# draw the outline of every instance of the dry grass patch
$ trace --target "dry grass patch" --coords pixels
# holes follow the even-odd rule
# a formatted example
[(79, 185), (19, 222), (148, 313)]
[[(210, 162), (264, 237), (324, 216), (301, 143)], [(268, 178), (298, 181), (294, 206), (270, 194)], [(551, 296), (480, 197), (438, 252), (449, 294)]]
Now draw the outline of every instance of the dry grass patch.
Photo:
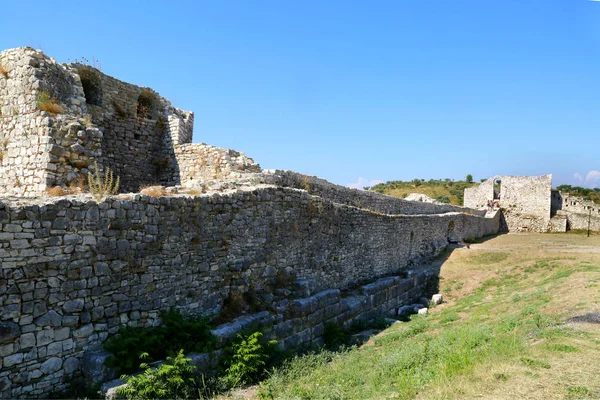
[(8, 74), (13, 70), (11, 69), (6, 66), (2, 64), (0, 64), (0, 74), (1, 74), (6, 78), (8, 78)]
[(73, 193), (68, 189), (60, 186), (56, 186), (46, 189), (46, 193), (50, 196), (55, 197), (65, 196)]
[(162, 186), (144, 186), (140, 191), (141, 194), (153, 197), (161, 197), (170, 196), (170, 193)]
[(38, 103), (38, 110), (44, 111), (55, 114), (59, 114), (64, 113), (64, 110), (51, 95), (48, 91), (42, 91), (38, 93), (37, 101)]

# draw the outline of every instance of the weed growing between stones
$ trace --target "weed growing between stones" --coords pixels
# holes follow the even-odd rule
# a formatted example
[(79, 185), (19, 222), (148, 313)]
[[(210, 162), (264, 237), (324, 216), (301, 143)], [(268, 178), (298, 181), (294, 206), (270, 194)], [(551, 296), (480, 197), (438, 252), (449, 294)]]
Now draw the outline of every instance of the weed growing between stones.
[(48, 91), (39, 91), (37, 98), (37, 103), (38, 109), (44, 111), (55, 114), (60, 114), (64, 112), (64, 110), (51, 95)]
[(116, 176), (116, 181), (113, 172), (108, 166), (103, 176), (99, 171), (97, 162), (94, 162), (95, 172), (92, 174), (88, 175), (88, 184), (90, 192), (98, 202), (104, 197), (110, 195), (114, 195), (118, 193), (120, 182), (120, 176)]

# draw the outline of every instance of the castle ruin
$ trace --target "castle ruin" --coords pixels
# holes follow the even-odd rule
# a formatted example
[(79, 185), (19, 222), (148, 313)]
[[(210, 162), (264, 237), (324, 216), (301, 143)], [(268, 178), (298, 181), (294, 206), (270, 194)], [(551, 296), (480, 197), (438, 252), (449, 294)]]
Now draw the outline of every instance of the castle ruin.
[(488, 209), (488, 204), (496, 202), (497, 206), (501, 211), (502, 226), (501, 230), (507, 232), (565, 232), (569, 230), (585, 230), (600, 231), (600, 205), (576, 196), (571, 196), (552, 188), (552, 175), (542, 176), (495, 176), (486, 180), (477, 186), (465, 189), (463, 206), (483, 210)]
[[(20, 48), (0, 52), (0, 155), (0, 398), (34, 398), (65, 390), (73, 380), (84, 377), (99, 382), (110, 378), (103, 371), (90, 377), (88, 366), (103, 357), (102, 344), (122, 326), (152, 326), (160, 322), (159, 312), (174, 307), (184, 312), (205, 315), (223, 312), (233, 298), (244, 299), (233, 311), (240, 317), (217, 327), (213, 333), (223, 340), (255, 323), (285, 348), (294, 348), (321, 340), (326, 323), (346, 324), (372, 315), (395, 313), (400, 306), (423, 294), (438, 275), (427, 263), (452, 242), (498, 232), (500, 213), (443, 204), (420, 203), (338, 186), (323, 180), (289, 171), (263, 171), (253, 160), (236, 151), (191, 143), (194, 114), (176, 108), (153, 90), (121, 82), (86, 64), (60, 64), (36, 49)], [(59, 197), (46, 196), (47, 190), (57, 186), (69, 187), (96, 170), (111, 168), (121, 179), (121, 194), (97, 201), (85, 193)], [(141, 186), (153, 184), (167, 186), (166, 195), (152, 196), (136, 193)], [(43, 102), (54, 104), (50, 112)]]

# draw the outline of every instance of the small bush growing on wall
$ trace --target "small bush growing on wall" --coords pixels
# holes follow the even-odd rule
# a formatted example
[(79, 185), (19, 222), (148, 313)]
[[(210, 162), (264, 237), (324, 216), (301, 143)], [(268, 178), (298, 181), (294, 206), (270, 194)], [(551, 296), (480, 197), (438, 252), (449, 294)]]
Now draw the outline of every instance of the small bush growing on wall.
[(137, 101), (137, 113), (138, 117), (143, 118), (148, 117), (149, 112), (153, 109), (157, 101), (156, 96), (152, 90), (145, 88), (140, 94)]
[(105, 196), (117, 194), (120, 184), (120, 176), (115, 177), (113, 172), (108, 166), (103, 176), (98, 169), (97, 161), (94, 164), (95, 170), (94, 174), (88, 175), (88, 185), (91, 194), (99, 201)]
[(38, 109), (44, 111), (49, 112), (55, 114), (60, 114), (64, 112), (64, 110), (56, 101), (51, 95), (48, 91), (40, 91), (37, 97), (37, 101)]
[(123, 107), (119, 102), (115, 101), (113, 101), (113, 108), (117, 116), (122, 119), (126, 119), (128, 116), (127, 112), (125, 111)]

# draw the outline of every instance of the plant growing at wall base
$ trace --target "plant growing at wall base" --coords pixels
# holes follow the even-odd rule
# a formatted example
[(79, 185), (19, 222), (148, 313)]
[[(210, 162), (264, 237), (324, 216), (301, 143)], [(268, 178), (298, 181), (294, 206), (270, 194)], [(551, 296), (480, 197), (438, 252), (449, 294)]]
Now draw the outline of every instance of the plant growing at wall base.
[(120, 178), (118, 175), (115, 181), (115, 176), (112, 170), (108, 167), (103, 175), (100, 173), (97, 162), (94, 162), (95, 172), (88, 175), (88, 184), (90, 192), (96, 200), (100, 201), (104, 197), (110, 195), (114, 195), (118, 193), (120, 182)]
[(39, 91), (37, 98), (37, 105), (39, 110), (44, 111), (55, 114), (60, 114), (64, 112), (64, 110), (51, 95), (48, 91)]
[(208, 317), (194, 316), (184, 316), (176, 309), (161, 313), (162, 324), (157, 327), (147, 328), (125, 327), (120, 329), (118, 335), (108, 340), (105, 345), (105, 349), (113, 353), (112, 357), (108, 360), (107, 365), (116, 368), (118, 373), (131, 373), (138, 369), (139, 357), (146, 352), (148, 360), (158, 360), (163, 359), (168, 355), (174, 355), (181, 349), (187, 352), (207, 352), (213, 350), (216, 340), (211, 332), (211, 327)]
[(244, 335), (238, 334), (236, 338), (225, 350), (222, 359), (222, 364), (225, 368), (225, 374), (224, 379), (228, 387), (237, 387), (241, 385), (255, 382), (265, 372), (265, 368), (274, 351), (274, 346), (277, 342), (273, 340), (265, 342), (261, 340), (263, 334), (257, 331), (249, 335)]
[[(183, 350), (180, 350), (175, 357), (167, 357), (166, 362), (156, 369), (151, 368), (147, 363), (143, 363), (139, 366), (145, 370), (143, 374), (129, 377), (123, 375), (122, 379), (127, 379), (127, 385), (117, 388), (117, 395), (129, 399), (178, 399), (197, 398), (198, 392), (197, 385), (194, 376), (194, 372), (197, 368), (190, 364), (191, 359), (184, 357)], [(140, 358), (147, 360), (149, 355), (145, 352)]]

